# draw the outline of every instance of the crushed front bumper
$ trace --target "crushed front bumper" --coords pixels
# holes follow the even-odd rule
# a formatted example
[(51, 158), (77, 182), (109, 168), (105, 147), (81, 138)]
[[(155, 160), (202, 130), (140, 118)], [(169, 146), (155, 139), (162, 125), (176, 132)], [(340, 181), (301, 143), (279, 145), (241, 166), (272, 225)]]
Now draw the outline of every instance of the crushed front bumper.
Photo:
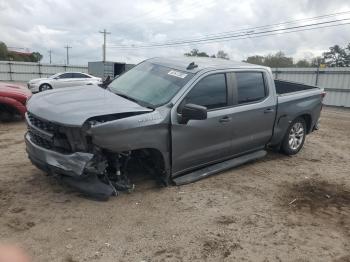
[(44, 171), (49, 173), (53, 173), (75, 177), (79, 177), (83, 175), (86, 164), (93, 158), (93, 154), (82, 152), (77, 152), (70, 154), (63, 154), (40, 147), (34, 143), (31, 139), (28, 133), (25, 135), (26, 149), (28, 156), (32, 163), (40, 169)]

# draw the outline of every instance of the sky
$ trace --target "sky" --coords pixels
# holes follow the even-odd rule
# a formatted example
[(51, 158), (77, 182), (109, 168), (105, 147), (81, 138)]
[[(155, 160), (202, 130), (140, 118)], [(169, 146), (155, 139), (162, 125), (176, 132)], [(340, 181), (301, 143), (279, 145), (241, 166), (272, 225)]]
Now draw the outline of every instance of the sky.
[[(281, 51), (297, 60), (305, 58), (310, 59), (314, 56), (320, 55), (330, 47), (336, 44), (344, 46), (350, 43), (350, 25), (346, 25), (309, 31), (255, 38), (206, 43), (195, 43), (179, 46), (163, 48), (147, 48), (119, 49), (114, 47), (120, 45), (139, 45), (153, 43), (161, 43), (178, 39), (188, 39), (199, 38), (207, 35), (255, 27), (334, 13), (350, 11), (350, 0), (246, 0), (242, 1), (232, 0), (134, 0), (130, 1), (116, 0), (0, 0), (0, 40), (6, 43), (9, 47), (22, 48), (40, 52), (44, 57), (42, 62), (47, 63), (49, 59), (48, 50), (52, 49), (52, 63), (66, 63), (66, 51), (63, 46), (70, 45), (70, 64), (86, 65), (88, 61), (102, 61), (102, 53), (103, 35), (98, 32), (106, 28), (111, 34), (107, 36), (107, 60), (120, 62), (135, 63), (154, 56), (180, 56), (194, 48), (209, 54), (215, 54), (219, 50), (224, 50), (231, 59), (240, 61), (252, 55), (265, 55)], [(350, 18), (350, 13), (335, 18)]]

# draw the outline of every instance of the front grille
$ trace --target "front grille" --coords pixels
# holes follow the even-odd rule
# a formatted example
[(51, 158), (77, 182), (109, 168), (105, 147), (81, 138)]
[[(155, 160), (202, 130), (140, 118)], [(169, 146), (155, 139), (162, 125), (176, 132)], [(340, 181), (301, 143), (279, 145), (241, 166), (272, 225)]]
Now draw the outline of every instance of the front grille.
[(51, 150), (53, 147), (53, 143), (50, 141), (46, 139), (45, 139), (38, 135), (33, 133), (34, 132), (29, 131), (29, 132), (32, 142), (39, 146), (44, 148), (49, 149)]
[(28, 112), (28, 117), (32, 125), (40, 129), (50, 133), (54, 133), (58, 128), (58, 126), (48, 121), (44, 121), (36, 117), (35, 116)]
[(68, 140), (67, 135), (62, 129), (67, 130), (68, 133), (69, 128), (63, 127), (53, 123), (49, 121), (43, 120), (28, 112), (28, 120), (32, 126), (36, 127), (35, 128), (28, 126), (28, 131), (31, 138), (32, 142), (41, 147), (52, 150), (62, 153), (71, 153), (72, 151), (71, 145)]

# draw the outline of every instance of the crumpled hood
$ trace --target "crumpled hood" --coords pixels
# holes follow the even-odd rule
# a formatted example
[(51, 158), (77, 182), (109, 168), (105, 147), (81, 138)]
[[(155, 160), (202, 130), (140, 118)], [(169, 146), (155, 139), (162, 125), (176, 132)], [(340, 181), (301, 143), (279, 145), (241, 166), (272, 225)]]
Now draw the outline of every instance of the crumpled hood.
[(40, 118), (53, 122), (69, 126), (82, 126), (86, 120), (92, 117), (121, 113), (136, 112), (150, 112), (153, 110), (141, 106), (136, 103), (119, 96), (111, 92), (96, 86), (91, 86), (87, 89), (85, 85), (81, 87), (67, 88), (47, 91), (33, 95), (31, 99), (28, 101), (27, 108), (29, 112)]

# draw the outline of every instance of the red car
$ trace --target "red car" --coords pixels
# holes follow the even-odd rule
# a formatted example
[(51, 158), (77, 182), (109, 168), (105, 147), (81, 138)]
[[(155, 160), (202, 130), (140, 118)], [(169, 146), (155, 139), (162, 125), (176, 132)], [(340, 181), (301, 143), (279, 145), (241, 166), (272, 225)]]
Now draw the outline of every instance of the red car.
[(27, 99), (31, 97), (32, 93), (24, 86), (7, 83), (0, 82), (0, 121), (8, 121), (18, 116), (23, 118), (26, 112), (26, 103)]

